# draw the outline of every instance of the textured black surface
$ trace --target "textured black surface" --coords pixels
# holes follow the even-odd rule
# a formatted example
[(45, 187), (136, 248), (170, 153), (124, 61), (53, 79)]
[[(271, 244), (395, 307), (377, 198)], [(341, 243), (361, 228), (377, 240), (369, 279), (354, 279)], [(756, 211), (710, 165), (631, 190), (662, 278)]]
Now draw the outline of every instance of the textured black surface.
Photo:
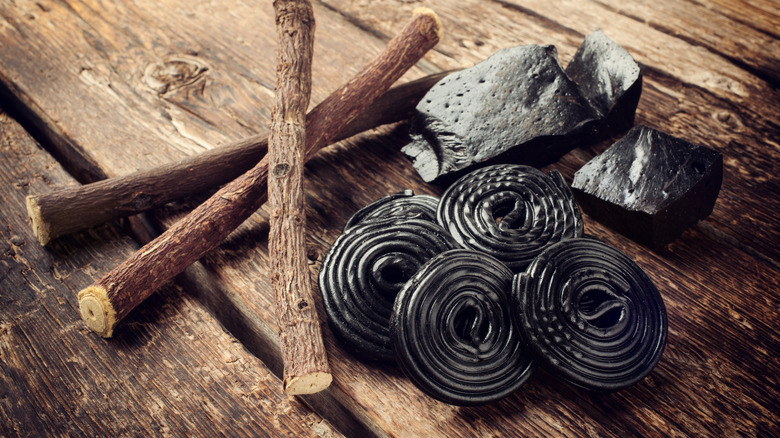
[(347, 222), (345, 226), (345, 230), (359, 223), (376, 220), (382, 220), (392, 218), (400, 219), (405, 218), (412, 219), (414, 218), (436, 222), (436, 212), (439, 200), (438, 198), (428, 195), (414, 195), (413, 190), (407, 189), (402, 192), (389, 195), (373, 202), (357, 211)]
[(459, 242), (465, 247), (484, 252), (500, 260), (515, 272), (521, 272), (539, 254), (546, 245), (568, 238), (580, 237), (584, 231), (581, 214), (570, 190), (556, 170), (547, 175), (532, 166), (501, 164), (478, 169), (464, 176), (447, 189), (440, 200), (438, 211), (438, 221)]
[(664, 348), (667, 332), (667, 321), (665, 307), (657, 289), (640, 267), (625, 255), (596, 239), (582, 238), (567, 240), (548, 247), (528, 268), (527, 272), (514, 276), (513, 291), (524, 336), (541, 365), (568, 382), (590, 390), (610, 392), (631, 386), (649, 374), (660, 359)]
[(354, 354), (364, 359), (389, 362), (394, 362), (389, 330), (389, 321), (394, 299), (409, 278), (428, 260), (441, 252), (458, 247), (457, 243), (436, 223), (419, 219), (372, 220), (351, 227), (337, 239), (327, 254), (320, 271), (319, 283), (329, 324), (337, 338)]
[(459, 249), (445, 252), (435, 257), (423, 266), (398, 295), (391, 320), (394, 348), (400, 365), (413, 382), (426, 393), (438, 400), (457, 405), (479, 405), (495, 401), (516, 391), (531, 375), (534, 363), (523, 342), (513, 314), (511, 295), (512, 272), (496, 259), (475, 251)]
[(581, 133), (599, 118), (599, 114), (581, 94), (576, 84), (567, 77), (558, 61), (556, 49), (552, 46), (529, 45), (504, 49), (472, 67), (449, 75), (436, 84), (419, 103), (411, 128), (412, 142), (403, 148), (424, 180), (431, 181), (444, 174), (460, 170), (498, 156), (512, 149), (512, 159), (517, 162), (541, 165), (554, 161), (569, 149), (575, 135)]
[(411, 127), (412, 142), (403, 148), (424, 180), (428, 181), (478, 165), (510, 162), (542, 166), (553, 162), (577, 145), (581, 145), (625, 131), (631, 127), (642, 90), (642, 78), (639, 66), (627, 51), (597, 30), (586, 37), (564, 72), (561, 67), (554, 47), (533, 45), (504, 49), (475, 66), (447, 76), (434, 86), (419, 103)]
[(578, 85), (583, 96), (589, 100), (594, 108), (598, 110), (601, 119), (599, 128), (600, 134), (605, 135), (625, 131), (633, 125), (636, 108), (640, 98), (642, 86), (642, 78), (639, 66), (626, 50), (610, 39), (599, 30), (587, 35), (564, 72)]
[(683, 231), (709, 215), (712, 211), (722, 183), (723, 171), (722, 155), (718, 152), (705, 147), (696, 145), (644, 126), (637, 126), (603, 153), (593, 159), (575, 173), (572, 189), (584, 211), (599, 221), (637, 241), (654, 248), (661, 248), (679, 236)]

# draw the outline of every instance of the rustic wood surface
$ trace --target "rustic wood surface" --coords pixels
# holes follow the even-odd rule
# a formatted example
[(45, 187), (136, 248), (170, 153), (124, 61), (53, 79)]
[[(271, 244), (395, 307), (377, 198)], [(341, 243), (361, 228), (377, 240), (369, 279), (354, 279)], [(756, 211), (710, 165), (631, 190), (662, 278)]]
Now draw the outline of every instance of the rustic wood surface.
[(252, 436), (262, 430), (266, 435), (341, 436), (331, 425), (297, 400), (283, 395), (277, 377), (218, 325), (215, 319), (178, 285), (167, 286), (134, 315), (133, 321), (110, 343), (93, 336), (78, 316), (77, 290), (89, 284), (97, 274), (131, 255), (138, 246), (117, 227), (109, 225), (59, 240), (46, 250), (38, 244), (28, 225), (23, 196), (26, 191), (47, 189), (76, 183), (6, 112), (0, 112), (0, 149), (3, 158), (0, 173), (0, 332), (0, 436), (142, 436), (183, 435), (196, 429), (205, 436), (216, 436), (227, 430)]
[[(28, 199), (28, 209), (36, 212), (31, 218), (33, 230), (43, 246), (53, 238), (93, 227), (115, 219), (127, 217), (159, 207), (169, 202), (201, 193), (227, 183), (248, 170), (266, 154), (268, 143), (267, 135), (257, 134), (232, 143), (187, 156), (174, 162), (128, 174), (104, 179), (90, 184), (61, 187), (45, 193), (36, 193)], [(450, 72), (444, 71), (394, 86), (378, 99), (331, 141), (336, 142), (383, 125), (397, 123), (409, 119), (414, 113), (416, 104), (433, 85)], [(322, 102), (310, 111), (324, 115), (316, 110), (326, 102)], [(90, 210), (90, 215), (86, 218), (82, 213)]]
[[(636, 259), (659, 288), (667, 306), (670, 327), (668, 345), (656, 370), (639, 385), (612, 395), (596, 395), (568, 387), (541, 371), (517, 394), (492, 406), (460, 409), (428, 399), (395, 368), (362, 363), (343, 351), (322, 321), (334, 382), (320, 397), (286, 398), (283, 394), (267, 246), (269, 212), (264, 206), (215, 250), (128, 316), (110, 342), (100, 339), (81, 325), (74, 292), (95, 280), (132, 252), (133, 244), (112, 225), (54, 241), (51, 248), (39, 248), (24, 220), (24, 195), (69, 183), (59, 165), (81, 183), (148, 168), (268, 130), (273, 95), (275, 42), (272, 4), (218, 0), (186, 3), (119, 0), (21, 1), (0, 3), (0, 76), (4, 101), (52, 156), (40, 150), (4, 115), (0, 166), (3, 228), (0, 267), (0, 434), (182, 434), (211, 436), (215, 430), (256, 435), (445, 436), (778, 436), (780, 323), (777, 307), (780, 264), (780, 182), (776, 174), (780, 155), (780, 6), (773, 0), (656, 1), (576, 0), (541, 2), (527, 0), (457, 1), (326, 0), (313, 2), (317, 24), (313, 68), (312, 104), (316, 104), (363, 66), (406, 21), (415, 7), (425, 5), (440, 14), (444, 32), (440, 44), (405, 79), (473, 64), (501, 48), (521, 44), (554, 44), (565, 66), (586, 34), (598, 28), (628, 50), (642, 66), (644, 86), (636, 121), (724, 153), (724, 184), (713, 214), (662, 251), (651, 251), (585, 217), (586, 229)], [(319, 152), (305, 167), (307, 242), (312, 276), (349, 215), (370, 201), (408, 187), (419, 193), (441, 194), (443, 186), (423, 183), (398, 149), (408, 141), (404, 124), (351, 139)], [(568, 182), (578, 167), (609, 145), (609, 141), (573, 151), (548, 169), (560, 169)], [(194, 199), (160, 208), (149, 223), (166, 228), (201, 199)]]

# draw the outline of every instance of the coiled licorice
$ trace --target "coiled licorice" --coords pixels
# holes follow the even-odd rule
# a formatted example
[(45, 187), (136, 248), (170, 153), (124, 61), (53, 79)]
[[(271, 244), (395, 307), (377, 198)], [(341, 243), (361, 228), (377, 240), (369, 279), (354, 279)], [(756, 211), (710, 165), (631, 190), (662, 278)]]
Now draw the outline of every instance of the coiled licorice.
[(441, 197), (437, 213), (437, 220), (459, 242), (465, 247), (484, 252), (502, 261), (514, 272), (520, 272), (548, 245), (565, 239), (583, 236), (583, 223), (581, 213), (568, 187), (559, 172), (553, 171), (548, 175), (530, 166), (506, 164), (500, 164), (479, 169), (464, 176), (449, 187)]
[(335, 334), (350, 351), (362, 358), (376, 361), (395, 362), (390, 339), (389, 321), (395, 297), (406, 282), (429, 259), (442, 252), (459, 246), (443, 229), (434, 222), (418, 219), (387, 219), (369, 221), (357, 224), (347, 229), (335, 242), (324, 259), (319, 276), (319, 283), (329, 324)]
[(664, 305), (659, 292), (648, 277), (636, 263), (617, 250), (594, 238), (582, 238), (563, 241), (547, 248), (531, 263), (526, 272), (516, 275), (513, 284), (513, 293), (524, 336), (540, 363), (546, 364), (546, 368), (570, 383), (590, 390), (612, 392), (634, 384), (646, 376), (658, 362), (664, 347), (667, 331), (667, 319)]
[(424, 265), (398, 294), (391, 318), (394, 350), (402, 369), (417, 386), (433, 398), (455, 405), (480, 405), (500, 399), (517, 390), (531, 374), (534, 363), (524, 344), (513, 316), (511, 293), (512, 272), (496, 258), (471, 250), (457, 249), (441, 253)]
[(375, 220), (382, 220), (394, 218), (420, 219), (429, 221), (436, 222), (436, 212), (439, 199), (430, 195), (414, 195), (413, 190), (407, 189), (402, 192), (388, 195), (373, 202), (362, 208), (352, 215), (347, 222), (344, 228), (345, 230), (359, 223)]

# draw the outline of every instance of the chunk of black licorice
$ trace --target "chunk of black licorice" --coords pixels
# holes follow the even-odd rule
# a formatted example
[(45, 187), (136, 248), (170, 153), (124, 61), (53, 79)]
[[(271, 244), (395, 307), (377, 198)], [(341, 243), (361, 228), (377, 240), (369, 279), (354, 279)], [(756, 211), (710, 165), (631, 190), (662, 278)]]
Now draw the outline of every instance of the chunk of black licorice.
[(578, 238), (563, 241), (549, 246), (531, 263), (526, 271), (515, 276), (513, 280), (513, 295), (520, 327), (530, 351), (545, 369), (573, 385), (598, 392), (611, 392), (626, 388), (645, 378), (659, 362), (665, 345), (668, 329), (667, 315), (661, 295), (651, 280), (635, 262), (619, 251), (594, 238)]
[(582, 93), (599, 112), (602, 119), (598, 129), (601, 135), (609, 135), (625, 131), (632, 127), (642, 88), (642, 77), (639, 66), (625, 49), (610, 39), (602, 31), (595, 31), (587, 36), (564, 71), (579, 87)]
[(412, 141), (401, 150), (413, 160), (414, 166), (424, 180), (431, 181), (443, 175), (461, 170), (500, 156), (506, 157), (516, 163), (543, 165), (554, 161), (572, 148), (576, 138), (599, 120), (599, 114), (581, 93), (578, 87), (564, 72), (558, 60), (556, 49), (552, 46), (527, 45), (502, 50), (470, 68), (450, 74), (434, 86), (419, 103), (410, 128)]
[(681, 140), (665, 133), (643, 126), (637, 126), (604, 152), (590, 161), (574, 174), (572, 189), (582, 209), (592, 217), (638, 242), (656, 249), (663, 247), (679, 236), (685, 230), (708, 216), (712, 211), (721, 186), (723, 169), (722, 156), (719, 152)]

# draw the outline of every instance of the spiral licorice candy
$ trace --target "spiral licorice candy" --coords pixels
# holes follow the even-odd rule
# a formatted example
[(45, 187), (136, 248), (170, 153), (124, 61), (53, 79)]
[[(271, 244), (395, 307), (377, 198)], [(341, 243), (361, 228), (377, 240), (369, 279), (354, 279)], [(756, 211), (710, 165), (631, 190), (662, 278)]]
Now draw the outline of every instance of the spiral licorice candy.
[(446, 229), (465, 247), (484, 252), (499, 259), (515, 272), (520, 272), (548, 245), (569, 238), (581, 237), (583, 230), (582, 216), (570, 190), (556, 170), (547, 175), (530, 166), (502, 164), (479, 169), (464, 176), (447, 189), (440, 200), (437, 215), (439, 223)]
[(610, 392), (630, 386), (645, 377), (659, 361), (666, 340), (667, 324), (665, 308), (658, 290), (638, 265), (622, 253), (602, 242), (591, 238), (565, 240), (549, 247), (529, 266), (526, 272), (516, 276), (512, 287), (520, 318), (523, 332), (538, 360), (555, 373), (572, 384), (592, 390)]
[(513, 317), (511, 296), (512, 272), (496, 258), (471, 250), (457, 249), (442, 253), (426, 263), (398, 294), (391, 320), (394, 350), (402, 369), (418, 387), (433, 398), (455, 405), (480, 405), (500, 399), (514, 392), (531, 374), (534, 363), (522, 340), (522, 336)]
[(359, 223), (371, 220), (379, 220), (395, 218), (421, 219), (436, 222), (436, 212), (439, 200), (438, 198), (428, 195), (414, 195), (413, 190), (407, 189), (402, 192), (389, 195), (371, 203), (357, 211), (347, 222), (344, 228), (345, 230)]
[(371, 360), (394, 362), (389, 330), (389, 321), (395, 297), (406, 282), (429, 259), (442, 252), (460, 246), (439, 226), (433, 222), (417, 219), (370, 221), (352, 226), (338, 238), (325, 258), (320, 272), (319, 283), (329, 323), (334, 333), (346, 347), (358, 356)]

